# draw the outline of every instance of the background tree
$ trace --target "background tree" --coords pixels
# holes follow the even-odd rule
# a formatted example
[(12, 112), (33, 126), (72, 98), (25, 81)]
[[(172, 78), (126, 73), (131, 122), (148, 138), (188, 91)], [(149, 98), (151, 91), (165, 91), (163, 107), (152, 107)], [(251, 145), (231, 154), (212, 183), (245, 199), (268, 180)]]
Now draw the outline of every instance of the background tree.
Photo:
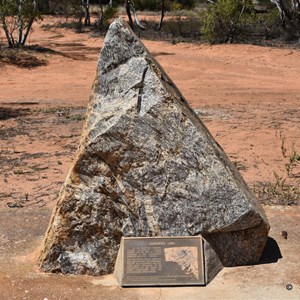
[(270, 0), (271, 2), (275, 4), (278, 9), (280, 13), (282, 24), (284, 29), (292, 36), (294, 36), (298, 38), (300, 37), (300, 0)]
[(88, 0), (82, 0), (82, 5), (84, 6), (85, 12), (85, 17), (84, 24), (85, 26), (89, 26), (91, 25), (90, 12), (90, 1)]
[(247, 31), (245, 29), (252, 21), (255, 17), (255, 14), (253, 4), (251, 0), (223, 0), (213, 1), (211, 0), (207, 8), (201, 12), (200, 17), (202, 25), (201, 28), (201, 32), (205, 40), (211, 43), (232, 43), (238, 36), (245, 35)]
[(8, 45), (11, 48), (18, 48), (25, 45), (28, 35), (31, 29), (34, 22), (35, 21), (40, 18), (37, 8), (37, 4), (35, 0), (0, 0), (0, 17), (3, 30), (4, 30)]

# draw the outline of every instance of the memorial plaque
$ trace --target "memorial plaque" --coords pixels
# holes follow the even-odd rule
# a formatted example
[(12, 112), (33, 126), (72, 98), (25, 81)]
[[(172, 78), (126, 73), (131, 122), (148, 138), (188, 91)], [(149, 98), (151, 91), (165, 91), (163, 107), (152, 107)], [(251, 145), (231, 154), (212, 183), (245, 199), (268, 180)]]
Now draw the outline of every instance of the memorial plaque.
[(121, 244), (115, 270), (115, 274), (119, 282), (123, 286), (143, 286), (198, 285), (206, 285), (205, 278), (203, 252), (203, 239), (199, 236), (197, 237), (182, 237), (128, 238), (123, 238)]

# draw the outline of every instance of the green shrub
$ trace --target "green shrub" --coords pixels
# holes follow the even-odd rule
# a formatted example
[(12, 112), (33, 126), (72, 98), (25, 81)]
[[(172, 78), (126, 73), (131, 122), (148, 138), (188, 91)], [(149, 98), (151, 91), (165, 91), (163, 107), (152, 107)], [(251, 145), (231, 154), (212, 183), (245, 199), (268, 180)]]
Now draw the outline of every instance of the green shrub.
[[(165, 9), (168, 10), (175, 10), (188, 9), (192, 9), (195, 5), (195, 0), (177, 0), (175, 1), (171, 0), (165, 0)], [(136, 1), (137, 8), (141, 10), (157, 11), (161, 10), (161, 0), (138, 0), (140, 1)]]
[[(175, 1), (174, 2), (179, 4), (181, 5), (183, 9), (191, 9), (195, 7), (195, 0), (177, 0)], [(170, 1), (172, 2), (174, 1), (172, 1)]]
[(145, 10), (154, 11), (160, 10), (160, 1), (154, 0), (139, 0), (141, 1), (136, 1), (137, 5), (137, 8), (141, 10)]
[(266, 13), (258, 14), (257, 13), (255, 24), (255, 26), (253, 26), (253, 35), (256, 36), (262, 37), (267, 40), (271, 39), (275, 39), (281, 36), (282, 35), (282, 31), (280, 17), (278, 10), (275, 8), (271, 9)]
[(104, 11), (103, 18), (103, 24), (105, 28), (108, 28), (110, 24), (111, 19), (115, 18), (118, 12), (118, 9), (115, 7), (109, 8), (111, 7), (107, 7)]
[(175, 1), (171, 3), (170, 8), (172, 11), (177, 11), (183, 9), (183, 5), (180, 3), (176, 1)]
[(200, 14), (201, 22), (201, 32), (205, 41), (212, 43), (223, 43), (232, 42), (237, 39), (245, 37), (249, 32), (249, 27), (251, 28), (253, 23), (255, 19), (255, 14), (252, 2), (251, 0), (220, 0), (215, 3), (210, 3), (206, 9), (202, 10)]

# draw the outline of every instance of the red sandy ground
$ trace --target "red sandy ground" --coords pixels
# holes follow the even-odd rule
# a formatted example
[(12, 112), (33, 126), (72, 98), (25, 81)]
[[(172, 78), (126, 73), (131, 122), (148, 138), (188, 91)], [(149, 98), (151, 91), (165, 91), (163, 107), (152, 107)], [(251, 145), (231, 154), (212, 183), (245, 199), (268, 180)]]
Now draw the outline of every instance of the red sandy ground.
[[(55, 27), (44, 29), (39, 25), (35, 25), (34, 30), (29, 39), (29, 45), (37, 44), (55, 51), (55, 53), (40, 53), (39, 56), (47, 61), (47, 65), (28, 69), (0, 63), (0, 210), (2, 215), (0, 237), (0, 253), (3, 264), (2, 273), (7, 275), (0, 276), (0, 291), (2, 285), (13, 289), (12, 277), (20, 271), (9, 269), (9, 263), (16, 268), (15, 258), (9, 257), (9, 252), (19, 256), (23, 253), (31, 253), (40, 241), (49, 221), (50, 214), (74, 156), (80, 137), (85, 108), (87, 104), (103, 39), (86, 34), (75, 34), (73, 31)], [(295, 50), (270, 48), (247, 45), (225, 45), (217, 46), (188, 44), (184, 43), (172, 45), (166, 42), (144, 41), (144, 43), (174, 81), (193, 108), (199, 110), (201, 118), (232, 161), (236, 163), (247, 183), (251, 186), (258, 182), (274, 182), (274, 171), (285, 178), (285, 164), (288, 158), (283, 156), (281, 147), (283, 139), (287, 157), (293, 148), (300, 153), (300, 111), (299, 107), (300, 95), (300, 52)], [(24, 298), (17, 293), (15, 299), (44, 299), (39, 296), (30, 298), (18, 278)], [(268, 208), (268, 217), (278, 222), (280, 216), (279, 210), (271, 213), (272, 209)], [(282, 209), (289, 215), (299, 217), (299, 208), (290, 211)], [(35, 237), (30, 247), (30, 239), (26, 238), (25, 229)], [(48, 17), (42, 24), (53, 24), (56, 20)], [(280, 223), (277, 223), (278, 231), (274, 234), (279, 237)], [(48, 299), (70, 299), (66, 297), (53, 297)], [(24, 269), (22, 275), (27, 274), (26, 269), (19, 260)], [(147, 299), (140, 294), (136, 299)], [(300, 284), (300, 278), (296, 277), (295, 282)], [(68, 283), (71, 290), (72, 283), (64, 278)], [(97, 299), (81, 297), (77, 299)], [(116, 297), (102, 299), (120, 299)]]

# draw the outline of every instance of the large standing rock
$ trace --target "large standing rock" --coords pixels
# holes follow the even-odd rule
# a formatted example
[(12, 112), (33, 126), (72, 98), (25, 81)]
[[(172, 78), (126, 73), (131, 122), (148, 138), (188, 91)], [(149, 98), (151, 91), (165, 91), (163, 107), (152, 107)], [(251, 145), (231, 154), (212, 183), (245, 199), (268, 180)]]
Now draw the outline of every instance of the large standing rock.
[(223, 264), (229, 266), (256, 263), (259, 259), (267, 238), (269, 226), (264, 212), (236, 169), (202, 123), (173, 83), (122, 19), (117, 19), (111, 26), (105, 39), (100, 59), (80, 148), (73, 166), (67, 178), (54, 211), (39, 260), (43, 271), (70, 273), (103, 274), (112, 272), (122, 236), (182, 236), (202, 234), (210, 243), (218, 254)]

